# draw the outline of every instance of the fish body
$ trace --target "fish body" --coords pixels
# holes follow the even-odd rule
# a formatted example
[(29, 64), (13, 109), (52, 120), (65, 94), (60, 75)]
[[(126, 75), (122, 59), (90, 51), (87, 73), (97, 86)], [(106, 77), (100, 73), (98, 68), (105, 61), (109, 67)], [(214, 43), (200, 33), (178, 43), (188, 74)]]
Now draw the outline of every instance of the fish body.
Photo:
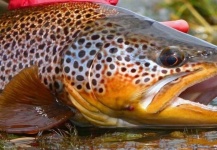
[[(91, 124), (103, 127), (153, 127), (206, 126), (217, 126), (217, 106), (207, 106), (215, 94), (204, 101), (204, 93), (193, 86), (205, 80), (215, 79), (217, 73), (216, 60), (217, 50), (216, 46), (186, 34), (174, 30), (146, 17), (141, 16), (124, 9), (104, 4), (84, 2), (71, 2), (26, 8), (9, 12), (0, 17), (0, 88), (2, 92), (0, 96), (0, 128), (4, 131), (16, 133), (35, 133), (58, 125), (71, 118), (75, 122), (81, 125)], [(205, 89), (214, 89), (216, 84)]]

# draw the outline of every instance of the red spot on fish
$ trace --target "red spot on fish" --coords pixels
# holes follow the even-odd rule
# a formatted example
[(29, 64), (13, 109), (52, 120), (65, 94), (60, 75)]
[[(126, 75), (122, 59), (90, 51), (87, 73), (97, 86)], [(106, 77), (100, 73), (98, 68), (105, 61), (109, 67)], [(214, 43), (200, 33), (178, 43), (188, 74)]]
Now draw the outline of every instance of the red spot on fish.
[(130, 111), (134, 111), (135, 107), (134, 109), (134, 106), (130, 105), (126, 107), (126, 110)]

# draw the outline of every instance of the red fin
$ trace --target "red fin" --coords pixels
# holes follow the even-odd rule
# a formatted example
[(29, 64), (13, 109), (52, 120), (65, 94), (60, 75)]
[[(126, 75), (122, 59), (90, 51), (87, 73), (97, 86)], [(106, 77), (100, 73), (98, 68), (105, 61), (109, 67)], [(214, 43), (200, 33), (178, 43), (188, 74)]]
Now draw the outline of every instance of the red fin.
[(67, 107), (60, 104), (47, 88), (42, 84), (38, 77), (38, 71), (36, 67), (30, 67), (32, 68), (27, 68), (22, 71), (12, 79), (10, 83), (8, 84), (0, 95), (0, 130), (5, 131), (11, 133), (20, 133), (33, 134), (43, 130), (51, 128), (58, 125), (62, 123), (68, 119), (73, 116), (73, 112)]

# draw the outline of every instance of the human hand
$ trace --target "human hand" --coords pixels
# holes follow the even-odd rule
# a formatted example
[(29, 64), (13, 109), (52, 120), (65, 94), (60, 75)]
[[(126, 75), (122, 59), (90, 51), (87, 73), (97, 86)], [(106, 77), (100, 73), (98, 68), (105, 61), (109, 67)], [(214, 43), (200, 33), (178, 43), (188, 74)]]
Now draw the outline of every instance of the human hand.
[(174, 20), (176, 21), (172, 21), (160, 22), (165, 25), (173, 28), (180, 31), (187, 33), (189, 29), (189, 27), (188, 23), (184, 20)]

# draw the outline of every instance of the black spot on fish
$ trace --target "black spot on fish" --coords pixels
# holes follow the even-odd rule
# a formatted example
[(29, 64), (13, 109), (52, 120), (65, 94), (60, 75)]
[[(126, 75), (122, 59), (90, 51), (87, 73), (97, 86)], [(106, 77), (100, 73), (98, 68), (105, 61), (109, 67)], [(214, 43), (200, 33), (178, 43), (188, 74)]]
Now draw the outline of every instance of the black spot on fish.
[(100, 38), (100, 36), (98, 35), (95, 35), (91, 36), (92, 41), (93, 40), (96, 40)]
[(108, 62), (112, 62), (112, 58), (110, 57), (109, 57), (105, 60)]
[(64, 67), (64, 69), (65, 73), (69, 73), (70, 72), (70, 68), (68, 66)]
[(114, 47), (115, 48), (112, 48), (108, 51), (113, 54), (118, 52), (118, 49)]
[(82, 86), (81, 85), (77, 85), (77, 89), (80, 90), (82, 89)]
[(85, 47), (88, 48), (90, 48), (92, 46), (91, 42), (87, 42), (89, 43), (86, 43)]
[(83, 45), (85, 41), (85, 40), (86, 39), (82, 38), (78, 40), (78, 44), (81, 45)]
[(76, 78), (78, 81), (83, 81), (84, 79), (85, 78), (81, 75), (77, 75)]
[(78, 54), (79, 57), (81, 58), (85, 56), (86, 52), (83, 50), (81, 50)]

